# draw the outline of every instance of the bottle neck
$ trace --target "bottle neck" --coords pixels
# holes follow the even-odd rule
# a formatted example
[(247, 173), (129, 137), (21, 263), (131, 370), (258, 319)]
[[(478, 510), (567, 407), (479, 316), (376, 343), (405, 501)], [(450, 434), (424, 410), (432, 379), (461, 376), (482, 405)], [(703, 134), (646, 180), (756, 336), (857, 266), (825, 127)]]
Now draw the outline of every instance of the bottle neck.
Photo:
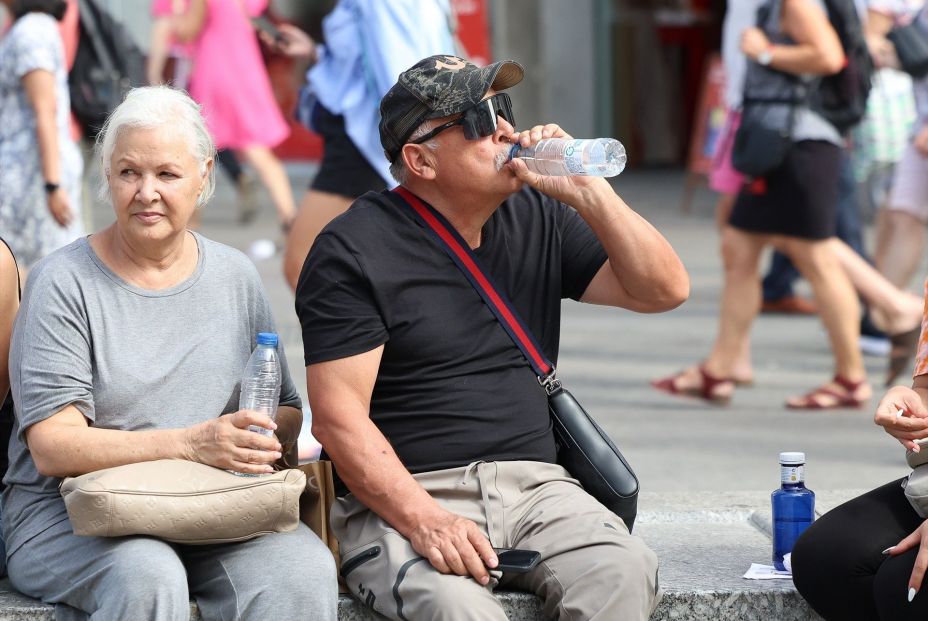
[(799, 488), (804, 487), (804, 464), (781, 464), (781, 485), (785, 488)]

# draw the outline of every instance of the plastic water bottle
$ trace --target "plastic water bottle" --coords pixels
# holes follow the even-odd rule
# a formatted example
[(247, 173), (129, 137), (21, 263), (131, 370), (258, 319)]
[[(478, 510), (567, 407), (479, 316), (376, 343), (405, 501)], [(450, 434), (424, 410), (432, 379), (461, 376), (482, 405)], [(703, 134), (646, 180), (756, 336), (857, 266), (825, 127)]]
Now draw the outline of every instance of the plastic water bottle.
[[(258, 333), (256, 340), (257, 346), (252, 353), (246, 365), (241, 385), (239, 409), (251, 410), (268, 415), (273, 421), (276, 416), (281, 384), (281, 369), (277, 350), (278, 342), (277, 333)], [(274, 431), (253, 425), (250, 425), (248, 430), (272, 437)]]
[(514, 144), (510, 154), (510, 158), (516, 157), (523, 160), (530, 171), (547, 176), (589, 176), (610, 177), (618, 175), (624, 170), (627, 158), (624, 146), (617, 140), (611, 138), (579, 139), (547, 138), (540, 141), (534, 146), (524, 148)]
[(804, 471), (805, 455), (801, 452), (781, 452), (779, 456), (781, 472), (781, 487), (771, 494), (773, 525), (773, 562), (777, 570), (784, 570), (783, 557), (792, 551), (794, 544), (802, 533), (814, 521), (814, 508), (815, 494), (804, 486)]

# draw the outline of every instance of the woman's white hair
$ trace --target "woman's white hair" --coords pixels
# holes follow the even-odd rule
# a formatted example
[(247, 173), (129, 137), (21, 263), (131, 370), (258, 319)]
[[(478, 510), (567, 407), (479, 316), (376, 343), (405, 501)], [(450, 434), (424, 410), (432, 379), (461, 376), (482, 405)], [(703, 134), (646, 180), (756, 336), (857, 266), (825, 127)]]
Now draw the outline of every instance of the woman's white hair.
[[(215, 147), (202, 115), (200, 106), (183, 91), (166, 86), (151, 86), (132, 89), (108, 117), (97, 137), (95, 148), (103, 172), (100, 189), (100, 197), (107, 202), (110, 198), (108, 180), (112, 156), (116, 141), (121, 131), (126, 128), (156, 129), (163, 128), (178, 132), (187, 140), (193, 156), (199, 162), (199, 172), (201, 176), (207, 173), (207, 162), (215, 157)], [(197, 200), (196, 207), (202, 207), (211, 197), (215, 188), (215, 165), (209, 171), (203, 188)]]
[[(407, 184), (409, 172), (405, 165), (401, 152), (390, 165), (389, 171), (399, 185), (403, 185)], [(426, 120), (417, 128), (413, 132), (407, 140), (407, 143), (422, 137), (431, 131), (435, 124), (430, 120)], [(433, 151), (438, 149), (438, 142), (435, 140), (430, 140), (422, 144)]]

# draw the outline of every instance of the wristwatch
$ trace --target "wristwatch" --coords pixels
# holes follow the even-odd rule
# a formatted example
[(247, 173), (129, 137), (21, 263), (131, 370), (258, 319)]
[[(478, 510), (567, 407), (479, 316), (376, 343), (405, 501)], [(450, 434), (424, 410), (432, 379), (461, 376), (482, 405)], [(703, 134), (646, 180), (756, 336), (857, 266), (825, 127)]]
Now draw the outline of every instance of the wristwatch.
[(58, 183), (46, 181), (44, 184), (44, 189), (46, 194), (52, 194), (60, 188), (60, 184)]
[(755, 59), (757, 63), (763, 66), (769, 66), (772, 61), (773, 57), (773, 45), (771, 44), (757, 55), (756, 59)]

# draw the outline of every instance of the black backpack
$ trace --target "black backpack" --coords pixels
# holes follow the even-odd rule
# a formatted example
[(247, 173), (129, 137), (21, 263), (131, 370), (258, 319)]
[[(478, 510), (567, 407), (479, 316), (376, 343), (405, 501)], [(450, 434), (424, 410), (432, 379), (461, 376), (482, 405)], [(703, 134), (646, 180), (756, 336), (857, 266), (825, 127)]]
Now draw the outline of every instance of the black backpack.
[(853, 0), (825, 0), (829, 19), (841, 42), (846, 58), (846, 65), (839, 73), (822, 78), (817, 92), (812, 97), (812, 109), (819, 113), (843, 134), (861, 121), (864, 116), (871, 85), (874, 66), (863, 33), (862, 25)]
[(118, 22), (94, 0), (78, 0), (80, 24), (79, 31), (79, 40), (74, 63), (69, 75), (69, 91), (72, 110), (89, 138), (95, 138), (107, 116), (122, 100), (130, 88), (145, 84), (145, 71), (144, 56), (122, 24)]

